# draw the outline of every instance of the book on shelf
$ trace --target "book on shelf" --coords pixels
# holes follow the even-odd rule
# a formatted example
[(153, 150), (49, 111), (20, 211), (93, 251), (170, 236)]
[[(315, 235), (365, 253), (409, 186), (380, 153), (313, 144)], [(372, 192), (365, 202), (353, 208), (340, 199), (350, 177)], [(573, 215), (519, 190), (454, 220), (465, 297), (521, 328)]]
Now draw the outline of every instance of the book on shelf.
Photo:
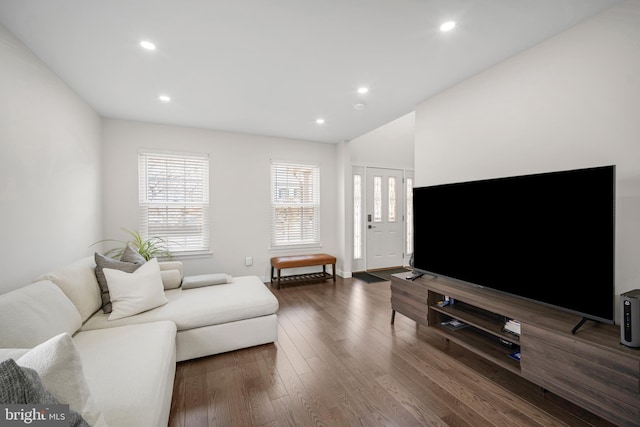
[(505, 332), (509, 332), (518, 335), (520, 335), (521, 331), (521, 326), (519, 321), (512, 319), (507, 319), (507, 320), (504, 324), (503, 329)]
[(438, 302), (436, 305), (441, 308), (442, 308), (448, 305), (453, 305), (454, 303), (454, 299), (446, 295), (444, 295), (443, 300), (438, 301)]
[(508, 354), (508, 356), (517, 361), (520, 362), (521, 358), (521, 355), (519, 349), (518, 351)]
[(459, 320), (455, 319), (447, 321), (441, 322), (441, 325), (447, 328), (453, 330), (457, 330), (469, 326), (465, 323)]

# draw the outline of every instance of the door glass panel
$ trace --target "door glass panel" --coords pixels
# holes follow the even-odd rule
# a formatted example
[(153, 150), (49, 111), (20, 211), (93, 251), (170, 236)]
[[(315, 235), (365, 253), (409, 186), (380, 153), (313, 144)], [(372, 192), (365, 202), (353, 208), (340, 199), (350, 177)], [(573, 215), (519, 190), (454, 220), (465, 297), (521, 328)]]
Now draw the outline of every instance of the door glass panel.
[(374, 204), (374, 213), (373, 222), (382, 222), (382, 176), (374, 176), (374, 196), (373, 200)]
[(354, 212), (353, 222), (354, 232), (354, 245), (353, 252), (354, 259), (362, 259), (362, 190), (361, 175), (357, 174), (353, 176), (353, 200)]
[(396, 205), (397, 207), (396, 198), (396, 177), (389, 177), (388, 180), (388, 222), (396, 222)]
[(413, 254), (413, 190), (413, 178), (407, 178), (406, 183), (406, 211), (407, 215), (406, 228), (406, 254)]

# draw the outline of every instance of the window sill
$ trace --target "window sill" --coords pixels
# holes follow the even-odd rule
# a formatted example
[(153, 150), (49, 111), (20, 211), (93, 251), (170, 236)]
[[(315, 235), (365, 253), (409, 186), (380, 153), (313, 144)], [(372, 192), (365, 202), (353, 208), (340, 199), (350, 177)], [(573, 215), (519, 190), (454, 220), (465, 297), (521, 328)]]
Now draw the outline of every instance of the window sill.
[(185, 259), (207, 258), (212, 256), (212, 252), (210, 251), (200, 251), (178, 252), (171, 253), (171, 257), (163, 257), (162, 260), (165, 261)]
[(280, 246), (270, 247), (268, 252), (289, 252), (293, 250), (317, 249), (322, 248), (322, 244), (318, 243), (313, 244), (304, 244)]

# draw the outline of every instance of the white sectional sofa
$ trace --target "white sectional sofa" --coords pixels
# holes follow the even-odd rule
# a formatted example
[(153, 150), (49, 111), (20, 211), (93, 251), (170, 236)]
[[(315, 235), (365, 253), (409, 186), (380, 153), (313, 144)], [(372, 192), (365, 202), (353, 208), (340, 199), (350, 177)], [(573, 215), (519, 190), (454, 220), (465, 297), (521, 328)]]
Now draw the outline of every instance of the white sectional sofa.
[(93, 400), (103, 416), (95, 424), (121, 427), (167, 426), (171, 401), (176, 362), (277, 341), (277, 319), (278, 301), (264, 284), (256, 276), (236, 277), (229, 283), (182, 290), (182, 266), (180, 262), (160, 263), (167, 303), (156, 308), (128, 317), (112, 320), (103, 312), (99, 286), (95, 274), (95, 262), (91, 256), (39, 277), (36, 282), (0, 296), (0, 361), (12, 356), (20, 366), (20, 357), (46, 344), (62, 334), (69, 334), (80, 356), (83, 372)]

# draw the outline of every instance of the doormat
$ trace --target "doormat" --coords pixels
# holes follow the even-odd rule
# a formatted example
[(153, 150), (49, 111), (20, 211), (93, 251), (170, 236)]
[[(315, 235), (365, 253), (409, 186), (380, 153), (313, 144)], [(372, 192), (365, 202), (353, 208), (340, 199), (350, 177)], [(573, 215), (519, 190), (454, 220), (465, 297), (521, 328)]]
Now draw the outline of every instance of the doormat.
[(391, 275), (399, 273), (410, 273), (412, 270), (404, 268), (396, 268), (392, 269), (382, 270), (368, 272), (368, 274), (378, 277), (384, 280), (391, 280)]
[(385, 279), (381, 278), (365, 272), (357, 272), (352, 274), (352, 277), (359, 280), (363, 281), (367, 283), (373, 283), (385, 281)]

